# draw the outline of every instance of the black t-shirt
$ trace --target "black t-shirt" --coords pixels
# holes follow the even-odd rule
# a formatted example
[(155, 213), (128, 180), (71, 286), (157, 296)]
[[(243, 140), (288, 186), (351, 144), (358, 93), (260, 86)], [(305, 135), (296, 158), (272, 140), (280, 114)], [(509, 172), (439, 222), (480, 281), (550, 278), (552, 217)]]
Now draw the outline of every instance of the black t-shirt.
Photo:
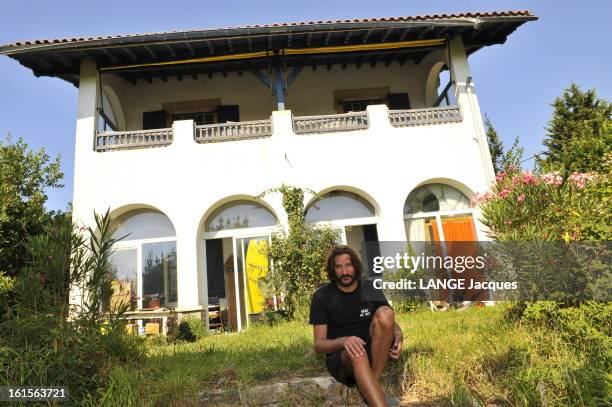
[(345, 336), (358, 336), (365, 341), (369, 341), (369, 329), (372, 318), (376, 310), (381, 306), (390, 306), (381, 291), (374, 298), (370, 292), (363, 298), (362, 293), (364, 285), (372, 285), (366, 280), (360, 280), (357, 289), (348, 293), (339, 289), (335, 283), (331, 282), (317, 289), (313, 296), (310, 311), (309, 323), (313, 325), (328, 325), (327, 339), (334, 339)]

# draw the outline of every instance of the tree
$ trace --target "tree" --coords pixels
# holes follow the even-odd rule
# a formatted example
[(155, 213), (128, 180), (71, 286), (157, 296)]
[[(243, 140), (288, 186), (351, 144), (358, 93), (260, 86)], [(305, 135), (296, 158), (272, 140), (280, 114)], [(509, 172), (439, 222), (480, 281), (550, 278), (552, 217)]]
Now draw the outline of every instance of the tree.
[(504, 147), (502, 142), (493, 126), (491, 121), (488, 116), (485, 116), (485, 120), (484, 122), (488, 144), (493, 166), (496, 173), (503, 171), (508, 171), (509, 168), (519, 168), (520, 166), (524, 149), (519, 146), (519, 138), (516, 137), (510, 150), (504, 152)]
[(546, 150), (537, 162), (540, 168), (545, 171), (562, 170), (569, 172), (587, 172), (592, 171), (599, 172), (603, 170), (603, 157), (612, 150), (612, 123), (611, 119), (612, 105), (606, 100), (597, 98), (595, 89), (583, 91), (573, 82), (563, 93), (561, 97), (557, 97), (552, 103), (553, 115), (543, 142)]
[(266, 278), (271, 294), (285, 294), (284, 307), (289, 319), (302, 315), (295, 315), (307, 308), (311, 293), (327, 278), (324, 267), (324, 259), (329, 249), (338, 239), (338, 233), (334, 229), (323, 227), (314, 227), (305, 223), (304, 196), (304, 191), (296, 187), (283, 185), (263, 193), (278, 192), (282, 193), (282, 203), (288, 217), (288, 230), (272, 235), (272, 243), (268, 250), (268, 256), (273, 266)]
[(485, 115), (484, 126), (485, 124), (486, 133), (488, 144), (493, 166), (496, 173), (500, 172), (502, 169), (501, 163), (501, 159), (503, 155), (503, 144), (492, 124), (492, 123), (489, 117)]
[(22, 138), (13, 143), (9, 135), (5, 140), (0, 140), (0, 271), (9, 276), (15, 276), (25, 263), (26, 255), (25, 244), (29, 237), (42, 233), (46, 222), (54, 215), (45, 209), (44, 205), (47, 199), (45, 188), (63, 187), (59, 182), (63, 177), (60, 167), (60, 161), (59, 157), (50, 163), (50, 158), (43, 148), (38, 151), (31, 151)]

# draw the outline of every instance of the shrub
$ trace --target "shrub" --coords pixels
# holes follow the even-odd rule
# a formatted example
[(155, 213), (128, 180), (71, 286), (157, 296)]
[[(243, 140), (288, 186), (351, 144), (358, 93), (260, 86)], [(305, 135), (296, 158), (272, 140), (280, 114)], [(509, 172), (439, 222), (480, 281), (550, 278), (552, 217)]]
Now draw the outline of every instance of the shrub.
[(181, 319), (177, 331), (177, 339), (190, 342), (194, 342), (200, 339), (206, 335), (206, 328), (204, 322), (201, 318), (190, 316)]
[[(23, 386), (65, 385), (69, 387), (71, 400), (77, 404), (95, 390), (106, 384), (109, 364), (117, 360), (138, 360), (144, 353), (141, 341), (126, 334), (122, 309), (107, 315), (101, 310), (112, 294), (108, 260), (114, 241), (110, 236), (110, 220), (108, 213), (103, 217), (96, 215), (97, 231), (88, 228), (89, 238), (84, 237), (81, 230), (75, 229), (67, 217), (58, 217), (46, 228), (45, 233), (31, 238), (27, 245), (29, 257), (26, 266), (18, 274), (10, 291), (11, 303), (3, 305), (2, 314), (4, 319), (0, 324), (0, 385)], [(84, 293), (79, 304), (69, 304), (69, 294), (77, 290)]]
[(612, 240), (612, 213), (609, 209), (612, 193), (612, 155), (606, 159), (606, 172), (601, 174), (589, 173), (581, 173), (563, 174), (559, 172), (552, 172), (538, 175), (527, 171), (512, 170), (498, 173), (492, 191), (479, 195), (472, 199), (472, 204), (481, 205), (482, 214), (481, 220), (489, 229), (490, 236), (497, 240), (503, 241), (518, 240)]
[(277, 233), (272, 236), (272, 242), (268, 250), (268, 256), (273, 267), (265, 278), (266, 291), (269, 296), (275, 295), (279, 298), (283, 297), (283, 307), (289, 319), (307, 319), (310, 302), (310, 297), (315, 289), (327, 279), (324, 267), (324, 259), (329, 249), (338, 239), (337, 231), (323, 227), (313, 227), (304, 223), (305, 212), (304, 207), (304, 191), (300, 188), (282, 185), (284, 186), (270, 191), (282, 193), (282, 204), (288, 216), (289, 230)]

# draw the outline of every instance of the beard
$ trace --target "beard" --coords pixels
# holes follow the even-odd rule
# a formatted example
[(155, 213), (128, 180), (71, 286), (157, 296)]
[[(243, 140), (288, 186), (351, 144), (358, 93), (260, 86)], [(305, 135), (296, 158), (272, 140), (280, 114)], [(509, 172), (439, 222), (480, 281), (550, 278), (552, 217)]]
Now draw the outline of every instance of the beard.
[(343, 275), (345, 276), (337, 277), (336, 275), (336, 282), (340, 285), (344, 287), (348, 287), (352, 285), (355, 282), (356, 278), (354, 275)]

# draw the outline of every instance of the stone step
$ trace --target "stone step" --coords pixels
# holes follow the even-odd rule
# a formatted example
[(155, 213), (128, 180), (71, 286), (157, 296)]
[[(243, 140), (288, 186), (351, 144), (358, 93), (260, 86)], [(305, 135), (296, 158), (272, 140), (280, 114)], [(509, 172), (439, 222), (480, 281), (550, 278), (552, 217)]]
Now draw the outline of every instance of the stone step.
[(337, 406), (366, 406), (356, 389), (350, 389), (338, 382), (330, 376), (316, 376), (318, 377), (299, 378), (246, 388), (239, 388), (224, 390), (200, 391), (199, 396), (200, 405), (208, 407), (231, 406), (262, 406), (271, 407), (292, 405), (299, 406), (324, 406), (328, 407)]

